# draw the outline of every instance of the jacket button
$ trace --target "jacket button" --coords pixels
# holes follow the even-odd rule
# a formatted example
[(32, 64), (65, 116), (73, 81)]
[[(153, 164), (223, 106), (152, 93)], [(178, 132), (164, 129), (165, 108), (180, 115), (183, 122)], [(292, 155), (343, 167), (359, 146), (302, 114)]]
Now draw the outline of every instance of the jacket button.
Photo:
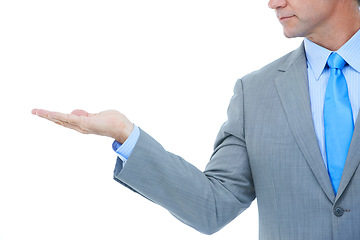
[(343, 215), (344, 211), (341, 207), (338, 207), (334, 208), (333, 212), (335, 216), (340, 217)]

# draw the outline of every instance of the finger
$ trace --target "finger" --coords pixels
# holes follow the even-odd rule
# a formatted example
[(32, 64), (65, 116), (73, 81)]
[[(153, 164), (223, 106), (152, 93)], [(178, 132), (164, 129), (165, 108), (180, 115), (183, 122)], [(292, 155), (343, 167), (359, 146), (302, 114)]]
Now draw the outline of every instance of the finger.
[[(66, 114), (58, 112), (54, 112), (41, 109), (34, 109), (33, 108), (32, 113), (40, 117), (44, 118), (57, 124), (65, 127), (70, 128), (82, 133), (90, 133), (87, 121), (85, 121), (87, 117), (83, 116), (84, 115), (93, 115), (81, 110), (76, 110), (72, 111), (76, 114)], [(80, 115), (75, 115), (78, 114)]]
[(55, 120), (60, 121), (65, 123), (69, 123), (73, 125), (79, 125), (81, 121), (81, 117), (73, 114), (66, 114), (58, 112), (49, 112), (48, 114), (48, 118), (51, 120)]
[(32, 114), (36, 115), (42, 118), (55, 122), (59, 120), (57, 120), (50, 118), (50, 114), (51, 112), (46, 110), (40, 109), (33, 109), (32, 112)]
[(40, 117), (47, 118), (45, 119), (52, 120), (57, 120), (62, 122), (66, 122), (74, 124), (76, 123), (77, 125), (80, 121), (80, 118), (78, 117), (84, 116), (88, 116), (92, 115), (83, 110), (75, 110), (70, 114), (66, 114), (58, 112), (49, 111), (42, 109), (33, 109), (32, 112), (32, 114), (37, 115)]
[(34, 114), (42, 118), (44, 118), (48, 120), (52, 121), (60, 125), (63, 125), (63, 123), (68, 122), (69, 122), (69, 120), (67, 116), (66, 118), (66, 114), (58, 113), (59, 112), (54, 112), (42, 109), (35, 109), (31, 112)]
[[(87, 134), (90, 133), (89, 130), (82, 126), (76, 125), (73, 124), (67, 121), (60, 120), (47, 115), (43, 115), (45, 116), (39, 116), (45, 118), (48, 120), (53, 122), (58, 125), (71, 129), (75, 130), (81, 133)], [(55, 114), (53, 111), (51, 114)], [(56, 116), (58, 116), (58, 113), (56, 113)], [(64, 115), (66, 115), (65, 113)]]
[(72, 124), (56, 120), (48, 119), (58, 125), (62, 126), (66, 128), (72, 129), (84, 134), (88, 134), (91, 133), (87, 130), (80, 127), (76, 125), (72, 125)]
[(32, 112), (32, 114), (37, 115), (41, 117), (45, 117), (51, 112), (43, 109), (33, 109)]
[[(70, 124), (71, 123), (65, 123), (61, 122), (60, 125), (61, 125), (67, 128), (72, 129), (84, 134), (89, 134), (90, 132), (88, 130), (84, 129), (79, 126)], [(60, 123), (56, 123), (58, 124)]]
[[(86, 112), (82, 110), (74, 110), (75, 114), (69, 114), (65, 114), (57, 112), (53, 112), (41, 109), (34, 109), (33, 108), (32, 113), (33, 114), (46, 119), (64, 127), (75, 130), (81, 133), (85, 134), (89, 134), (90, 132), (86, 127), (84, 123), (83, 124), (84, 126), (81, 125), (81, 117), (82, 119), (84, 114), (91, 115)], [(81, 115), (80, 116), (76, 115), (77, 114)]]
[(84, 134), (88, 134), (90, 133), (89, 130), (81, 126), (75, 125), (68, 122), (65, 122), (60, 120), (54, 119), (50, 117), (43, 117), (53, 122), (58, 125), (71, 129), (72, 129)]

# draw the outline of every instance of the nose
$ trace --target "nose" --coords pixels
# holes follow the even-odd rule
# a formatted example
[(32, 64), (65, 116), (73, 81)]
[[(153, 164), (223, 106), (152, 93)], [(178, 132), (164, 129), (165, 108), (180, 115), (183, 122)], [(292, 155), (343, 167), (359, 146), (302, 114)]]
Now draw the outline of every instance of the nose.
[(286, 6), (287, 4), (287, 0), (269, 0), (268, 5), (269, 8), (274, 9), (282, 8)]

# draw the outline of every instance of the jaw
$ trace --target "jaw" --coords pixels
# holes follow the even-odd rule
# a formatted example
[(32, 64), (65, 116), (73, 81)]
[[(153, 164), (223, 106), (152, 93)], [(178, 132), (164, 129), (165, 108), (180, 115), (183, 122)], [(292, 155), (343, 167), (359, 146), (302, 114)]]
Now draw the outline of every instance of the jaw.
[(322, 25), (322, 23), (316, 24), (316, 23), (312, 21), (308, 21), (306, 22), (302, 21), (297, 17), (291, 21), (284, 23), (282, 23), (283, 27), (283, 32), (284, 36), (288, 38), (305, 37), (312, 41), (316, 43), (321, 43), (323, 38), (329, 38), (326, 36), (332, 36), (331, 31), (331, 29), (329, 29), (325, 26)]
[(302, 24), (299, 18), (295, 16), (295, 17), (290, 20), (285, 22), (281, 22), (281, 23), (283, 27), (283, 33), (285, 37), (290, 38), (303, 37), (307, 36), (306, 31), (305, 27), (304, 29), (304, 24)]

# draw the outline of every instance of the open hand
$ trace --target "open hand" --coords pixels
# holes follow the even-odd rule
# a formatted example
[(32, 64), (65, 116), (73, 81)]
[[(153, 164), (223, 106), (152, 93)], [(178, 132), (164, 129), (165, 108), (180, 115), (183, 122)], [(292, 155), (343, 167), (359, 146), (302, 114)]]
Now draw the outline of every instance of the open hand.
[(121, 113), (117, 111), (113, 110), (109, 110), (105, 111), (95, 114), (91, 114), (83, 110), (75, 110), (70, 113), (72, 114), (67, 114), (56, 112), (49, 111), (41, 109), (33, 109), (32, 114), (36, 115), (68, 128), (72, 129), (84, 134), (93, 134), (110, 137), (116, 140), (121, 143), (124, 143), (125, 141), (130, 135), (133, 129), (133, 124)]

